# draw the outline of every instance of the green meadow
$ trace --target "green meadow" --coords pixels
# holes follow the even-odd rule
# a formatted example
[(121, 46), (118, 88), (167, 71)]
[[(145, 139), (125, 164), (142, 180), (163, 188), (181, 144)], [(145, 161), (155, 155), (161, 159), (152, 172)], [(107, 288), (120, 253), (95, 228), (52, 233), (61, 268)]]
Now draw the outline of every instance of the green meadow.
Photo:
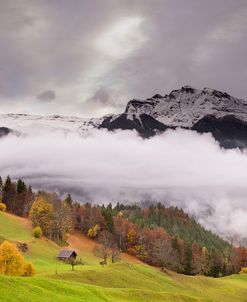
[(159, 269), (148, 266), (123, 253), (121, 262), (103, 267), (99, 265), (99, 259), (95, 258), (92, 252), (94, 243), (80, 234), (71, 235), (69, 239), (70, 247), (76, 250), (85, 265), (77, 266), (73, 272), (70, 266), (56, 260), (56, 254), (62, 248), (45, 238), (39, 239), (33, 238), (31, 225), (28, 220), (4, 213), (0, 213), (0, 242), (6, 239), (12, 242), (26, 242), (29, 248), (28, 252), (24, 253), (25, 259), (32, 261), (36, 269), (36, 274), (33, 278), (0, 276), (0, 302), (24, 302), (35, 301), (59, 302), (82, 301), (89, 302), (108, 301), (131, 302), (148, 301), (152, 302), (161, 301), (232, 301), (247, 301), (247, 275), (240, 274), (217, 279), (200, 276), (187, 276), (171, 272), (165, 273)]

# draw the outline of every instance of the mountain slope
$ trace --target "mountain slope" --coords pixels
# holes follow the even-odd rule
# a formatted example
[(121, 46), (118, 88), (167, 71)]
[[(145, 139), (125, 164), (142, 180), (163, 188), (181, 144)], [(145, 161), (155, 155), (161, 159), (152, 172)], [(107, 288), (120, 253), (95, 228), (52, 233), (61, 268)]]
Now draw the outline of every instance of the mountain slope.
[(179, 209), (176, 207), (166, 207), (160, 204), (158, 205), (153, 205), (147, 209), (139, 207), (133, 207), (133, 209), (129, 209), (122, 212), (124, 218), (131, 222), (135, 223), (140, 227), (148, 227), (153, 229), (160, 227), (164, 228), (168, 234), (183, 240), (186, 242), (191, 242), (196, 241), (200, 246), (204, 246), (209, 249), (216, 249), (222, 252), (228, 247), (230, 247), (229, 243), (221, 238), (217, 235), (208, 230), (198, 223), (195, 219), (191, 217), (181, 209)]
[[(28, 220), (4, 213), (0, 213), (0, 237), (6, 239), (21, 242), (26, 241), (30, 245), (30, 249), (28, 253), (24, 253), (25, 258), (33, 261), (37, 270), (37, 274), (33, 277), (28, 278), (22, 277), (10, 277), (0, 275), (0, 300), (8, 302), (20, 301), (21, 302), (37, 302), (46, 301), (74, 302), (79, 301), (111, 302), (115, 301), (124, 302), (128, 301), (131, 302), (148, 301), (152, 302), (169, 301), (179, 301), (183, 302), (194, 301), (233, 301), (240, 302), (246, 300), (247, 282), (247, 275), (236, 275), (217, 279), (213, 278), (198, 276), (189, 276), (181, 275), (171, 272), (167, 274), (155, 268), (142, 264), (135, 264), (125, 260), (120, 263), (102, 267), (90, 257), (88, 242), (82, 243), (80, 252), (87, 265), (76, 267), (76, 271), (72, 272), (70, 267), (54, 259), (56, 252), (60, 247), (48, 240), (44, 239), (33, 239), (31, 235), (31, 226)], [(45, 265), (38, 265), (45, 260)], [(37, 245), (37, 249), (33, 248)]]
[(125, 112), (130, 118), (134, 115), (137, 117), (141, 114), (145, 113), (153, 117), (167, 126), (182, 127), (190, 128), (198, 121), (205, 116), (210, 114), (218, 118), (231, 114), (240, 120), (247, 121), (247, 103), (244, 101), (233, 97), (224, 92), (219, 91), (207, 88), (200, 90), (195, 89), (189, 86), (185, 86), (180, 89), (174, 90), (169, 94), (164, 96), (156, 95), (145, 101), (139, 101), (133, 100), (128, 103)]

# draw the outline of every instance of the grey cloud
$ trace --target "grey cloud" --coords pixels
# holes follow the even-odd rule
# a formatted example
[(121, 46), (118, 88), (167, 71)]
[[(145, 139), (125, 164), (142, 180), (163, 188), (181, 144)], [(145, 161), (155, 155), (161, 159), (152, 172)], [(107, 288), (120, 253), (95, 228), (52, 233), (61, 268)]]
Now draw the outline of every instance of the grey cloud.
[(116, 91), (111, 90), (103, 87), (101, 87), (96, 91), (92, 97), (88, 98), (85, 102), (85, 107), (87, 107), (91, 110), (94, 108), (106, 107), (111, 108), (118, 108), (122, 106), (119, 93)]
[(97, 90), (93, 96), (86, 101), (89, 103), (96, 103), (104, 105), (113, 105), (114, 107), (114, 102), (111, 98), (111, 95), (108, 90), (104, 88), (99, 88), (101, 89)]
[(46, 102), (50, 102), (54, 100), (55, 100), (56, 96), (55, 92), (52, 90), (49, 90), (45, 91), (38, 95), (37, 98), (39, 101)]
[[(0, 59), (0, 108), (7, 110), (20, 103), (24, 111), (34, 112), (37, 108), (28, 101), (38, 91), (43, 91), (48, 87), (53, 87), (57, 95), (55, 102), (59, 102), (59, 107), (52, 107), (45, 103), (37, 109), (42, 113), (69, 113), (76, 114), (78, 110), (83, 112), (85, 106), (92, 117), (101, 108), (109, 106), (115, 111), (120, 111), (130, 98), (145, 98), (157, 93), (166, 93), (186, 83), (196, 87), (210, 87), (226, 91), (233, 95), (243, 98), (247, 96), (246, 82), (247, 78), (246, 54), (247, 50), (247, 30), (244, 22), (247, 5), (246, 0), (190, 0), (186, 1), (176, 0), (142, 0), (128, 1), (98, 0), (46, 1), (8, 1), (0, 0), (0, 42), (1, 46)], [(126, 58), (118, 58), (112, 61), (93, 46), (101, 33), (123, 18), (136, 16), (144, 18), (140, 28), (142, 35), (148, 40)], [(102, 97), (102, 101), (92, 100), (95, 105), (88, 108), (88, 99), (97, 94)], [(109, 101), (105, 102), (105, 95), (99, 94), (99, 90), (107, 90)], [(117, 90), (121, 96), (120, 100), (115, 97)]]

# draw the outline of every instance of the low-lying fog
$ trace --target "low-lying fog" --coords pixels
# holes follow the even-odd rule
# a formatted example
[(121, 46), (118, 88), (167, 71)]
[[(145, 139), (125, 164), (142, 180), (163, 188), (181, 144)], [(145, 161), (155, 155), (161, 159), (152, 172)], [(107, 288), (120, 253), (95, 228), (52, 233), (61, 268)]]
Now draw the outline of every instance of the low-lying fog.
[(247, 236), (247, 153), (236, 150), (225, 150), (220, 148), (210, 134), (201, 135), (185, 130), (168, 131), (161, 135), (143, 141), (135, 132), (127, 131), (121, 131), (114, 133), (101, 130), (95, 130), (89, 135), (83, 137), (75, 133), (53, 132), (36, 132), (25, 137), (10, 135), (0, 139), (0, 175), (5, 178), (8, 174), (13, 178), (23, 178), (36, 189), (54, 190), (63, 195), (67, 192), (71, 192), (74, 198), (82, 202), (88, 201), (97, 203), (118, 202), (160, 201), (168, 204), (177, 205), (196, 217), (203, 224), (209, 228), (220, 233)]

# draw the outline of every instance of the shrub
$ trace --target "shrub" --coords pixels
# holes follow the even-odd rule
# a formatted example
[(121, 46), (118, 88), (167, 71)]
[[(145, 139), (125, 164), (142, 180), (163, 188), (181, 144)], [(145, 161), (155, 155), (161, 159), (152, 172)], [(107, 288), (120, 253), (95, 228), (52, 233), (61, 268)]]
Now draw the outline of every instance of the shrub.
[(6, 205), (2, 202), (0, 202), (0, 211), (4, 212), (5, 210), (6, 212)]
[(247, 274), (247, 267), (242, 267), (241, 269), (241, 273), (243, 273)]
[(36, 238), (40, 238), (43, 234), (42, 229), (38, 226), (34, 228), (33, 231), (33, 236)]
[(33, 276), (35, 274), (35, 270), (33, 265), (32, 262), (28, 261), (29, 262), (25, 262), (25, 264), (23, 266), (23, 274), (21, 275), (28, 277)]
[(18, 242), (17, 245), (17, 247), (20, 252), (24, 252), (24, 253), (28, 251), (28, 245), (29, 244), (25, 243)]

